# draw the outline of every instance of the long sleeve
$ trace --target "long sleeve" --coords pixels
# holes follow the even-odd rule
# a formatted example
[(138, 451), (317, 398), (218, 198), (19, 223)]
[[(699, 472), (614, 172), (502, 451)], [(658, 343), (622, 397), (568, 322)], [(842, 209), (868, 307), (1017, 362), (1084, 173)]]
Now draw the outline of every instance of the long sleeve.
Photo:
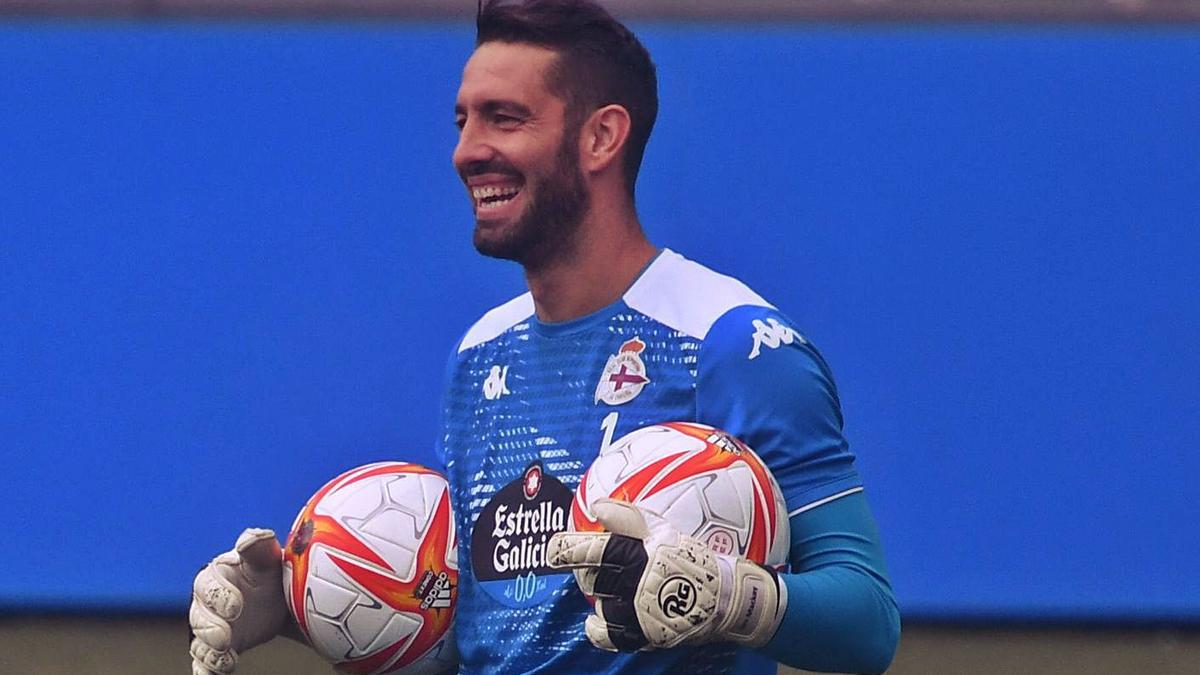
[(796, 515), (791, 518), (791, 561), (793, 572), (779, 575), (787, 588), (788, 602), (783, 620), (776, 635), (761, 651), (782, 663), (807, 670), (862, 673), (879, 673), (886, 670), (896, 650), (900, 632), (899, 614), (888, 579), (876, 526), (863, 493), (858, 491)]
[(787, 317), (770, 307), (744, 306), (729, 311), (714, 324), (701, 350), (698, 367), (697, 420), (723, 428), (749, 444), (761, 457), (779, 483), (790, 517), (790, 571), (781, 576), (789, 594), (786, 612), (777, 636), (758, 653), (806, 670), (844, 672), (882, 672), (890, 662), (898, 642), (899, 616), (886, 573), (879, 537), (843, 427), (841, 405), (830, 367), (809, 340), (793, 328)]

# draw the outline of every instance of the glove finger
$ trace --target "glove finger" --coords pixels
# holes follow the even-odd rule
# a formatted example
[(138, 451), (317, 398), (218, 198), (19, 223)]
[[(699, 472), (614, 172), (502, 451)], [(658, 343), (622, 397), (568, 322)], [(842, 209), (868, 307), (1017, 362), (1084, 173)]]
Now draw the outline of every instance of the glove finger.
[(607, 624), (599, 617), (593, 614), (587, 616), (584, 627), (586, 635), (591, 643), (596, 647), (600, 649), (612, 652), (617, 652), (618, 650), (609, 637)]
[(197, 638), (191, 644), (190, 652), (193, 658), (193, 673), (197, 672), (197, 666), (203, 669), (217, 673), (227, 675), (235, 671), (238, 659), (237, 652), (230, 650), (220, 651), (213, 649)]
[(623, 598), (612, 597), (610, 598), (597, 598), (594, 609), (595, 613), (607, 624), (618, 629), (632, 625), (640, 628), (637, 617), (632, 605)]
[(201, 604), (226, 621), (234, 621), (240, 617), (244, 602), (241, 591), (221, 572), (232, 573), (234, 568), (221, 561), (221, 555), (214, 562), (202, 569), (195, 578), (193, 586), (194, 599)]
[(574, 573), (578, 586), (583, 593), (587, 595), (594, 595), (594, 587), (597, 574), (597, 570), (593, 568), (576, 568)]
[(636, 588), (637, 582), (641, 575), (640, 570), (623, 567), (604, 567), (594, 570), (593, 590), (590, 594), (598, 598), (610, 598), (619, 596), (631, 597)]
[(621, 575), (621, 572), (603, 568), (595, 571), (593, 589), (590, 594), (598, 598), (610, 598), (615, 597), (619, 579)]
[(596, 595), (617, 596), (632, 598), (646, 569), (648, 554), (641, 540), (618, 534), (612, 534), (602, 554), (601, 565), (597, 571), (594, 589)]
[(552, 569), (568, 569), (594, 567), (601, 565), (606, 545), (611, 535), (607, 532), (601, 533), (560, 532), (553, 535), (547, 544), (547, 561)]
[(624, 501), (618, 501), (606, 498), (600, 498), (593, 504), (592, 511), (598, 520), (608, 531), (638, 539), (648, 539), (650, 531), (639, 507)]
[(277, 573), (281, 568), (282, 561), (280, 545), (273, 530), (260, 528), (248, 528), (242, 532), (237, 541), (234, 549), (242, 560), (247, 563), (248, 569), (242, 570), (247, 573), (255, 572), (260, 573)]
[[(620, 598), (596, 600), (595, 614), (589, 615), (585, 623), (585, 632), (593, 644), (602, 649), (613, 651), (637, 651), (647, 647), (648, 642), (629, 604)], [(603, 635), (598, 634), (602, 631)]]
[(226, 621), (200, 603), (193, 600), (189, 612), (189, 619), (193, 637), (200, 640), (213, 649), (223, 651), (230, 649), (231, 645), (231, 627)]
[(202, 662), (193, 657), (191, 664), (193, 669), (191, 669), (192, 675), (224, 675), (218, 671), (211, 670), (205, 666)]

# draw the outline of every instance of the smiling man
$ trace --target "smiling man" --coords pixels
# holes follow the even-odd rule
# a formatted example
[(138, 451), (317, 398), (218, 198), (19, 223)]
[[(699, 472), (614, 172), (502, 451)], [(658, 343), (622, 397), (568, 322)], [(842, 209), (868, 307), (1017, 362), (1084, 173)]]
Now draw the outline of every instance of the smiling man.
[[(775, 660), (811, 670), (884, 671), (897, 645), (899, 623), (874, 525), (842, 431), (836, 392), (827, 365), (785, 316), (744, 285), (649, 243), (637, 217), (634, 185), (657, 112), (656, 76), (649, 55), (634, 35), (597, 6), (584, 0), (488, 2), (479, 14), (476, 50), (466, 65), (454, 110), (460, 135), (453, 159), (475, 209), (474, 246), (483, 254), (520, 262), (531, 291), (489, 312), (466, 333), (451, 360), (441, 450), (454, 496), (464, 562), (456, 631), (465, 672), (762, 672)], [(643, 426), (669, 420), (693, 420), (727, 429), (757, 449), (781, 483), (792, 519), (791, 572), (777, 574), (745, 560), (705, 553), (654, 516), (625, 504), (608, 504), (599, 515), (613, 534), (563, 534), (571, 494), (604, 441)], [(713, 602), (676, 617), (665, 616), (656, 601), (664, 577), (649, 568), (701, 557)], [(498, 365), (507, 373), (506, 393), (480, 406), (480, 381)], [(599, 601), (589, 606), (570, 571), (579, 569)], [(532, 512), (542, 527), (499, 527)]]
[[(475, 50), (465, 67), (454, 110), (460, 136), (452, 158), (475, 212), (474, 245), (483, 254), (520, 263), (530, 291), (488, 312), (465, 333), (449, 361), (439, 452), (453, 497), (459, 537), (460, 584), (455, 629), (463, 673), (588, 672), (768, 673), (777, 662), (816, 671), (883, 672), (899, 641), (899, 620), (875, 526), (842, 427), (840, 405), (828, 364), (786, 316), (743, 284), (648, 242), (636, 213), (634, 185), (658, 110), (656, 76), (649, 55), (634, 35), (590, 0), (500, 0), (482, 4)], [(695, 421), (724, 429), (754, 447), (779, 482), (788, 510), (791, 541), (788, 571), (769, 570), (739, 557), (716, 553), (677, 531), (656, 515), (619, 501), (596, 506), (605, 533), (566, 533), (573, 491), (602, 446), (635, 429), (665, 421)], [(197, 578), (192, 614), (194, 673), (232, 672), (237, 653), (287, 630), (274, 555), (279, 545), (268, 531), (252, 530)], [(657, 600), (678, 590), (679, 578), (689, 579), (689, 602), (663, 603)], [(240, 609), (236, 622), (226, 623), (227, 606), (232, 596)], [(572, 571), (598, 600), (590, 605)]]

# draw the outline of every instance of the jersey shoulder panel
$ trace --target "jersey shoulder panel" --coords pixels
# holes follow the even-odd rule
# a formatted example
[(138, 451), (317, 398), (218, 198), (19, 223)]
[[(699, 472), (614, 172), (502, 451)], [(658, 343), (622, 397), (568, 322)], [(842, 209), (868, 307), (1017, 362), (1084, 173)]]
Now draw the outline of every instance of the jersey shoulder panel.
[(527, 292), (486, 312), (466, 333), (460, 342), (457, 350), (457, 354), (494, 339), (509, 329), (534, 315), (534, 305), (531, 293)]
[(855, 458), (844, 435), (841, 405), (831, 369), (817, 350), (778, 310), (744, 306), (732, 309), (717, 320), (699, 350), (697, 386), (697, 413), (700, 421), (722, 427), (754, 448), (779, 482), (790, 514), (798, 514), (823, 502), (861, 489), (862, 484), (855, 465)]
[(774, 307), (738, 279), (715, 272), (666, 248), (661, 253), (627, 292), (623, 300), (631, 308), (673, 329), (703, 341), (716, 321), (732, 309), (741, 306), (753, 306), (769, 308)]
[(815, 348), (797, 328), (790, 318), (774, 307), (742, 305), (732, 308), (714, 320), (704, 343), (704, 349), (708, 361), (719, 361), (735, 369), (751, 367), (754, 362), (769, 363), (777, 359), (789, 359), (797, 357), (796, 351), (802, 352), (802, 358), (810, 358), (819, 362), (824, 370), (828, 368)]

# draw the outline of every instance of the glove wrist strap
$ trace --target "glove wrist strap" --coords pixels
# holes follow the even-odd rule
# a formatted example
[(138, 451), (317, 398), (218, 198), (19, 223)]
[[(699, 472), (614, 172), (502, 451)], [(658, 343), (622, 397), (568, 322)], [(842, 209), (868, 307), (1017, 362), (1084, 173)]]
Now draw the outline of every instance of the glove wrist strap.
[[(722, 601), (727, 587), (731, 595), (728, 612), (719, 625), (718, 632), (723, 638), (756, 648), (765, 645), (775, 634), (781, 622), (786, 604), (786, 591), (774, 572), (747, 560), (727, 558), (721, 561), (722, 575)], [(726, 587), (726, 568), (731, 572), (731, 583)]]

